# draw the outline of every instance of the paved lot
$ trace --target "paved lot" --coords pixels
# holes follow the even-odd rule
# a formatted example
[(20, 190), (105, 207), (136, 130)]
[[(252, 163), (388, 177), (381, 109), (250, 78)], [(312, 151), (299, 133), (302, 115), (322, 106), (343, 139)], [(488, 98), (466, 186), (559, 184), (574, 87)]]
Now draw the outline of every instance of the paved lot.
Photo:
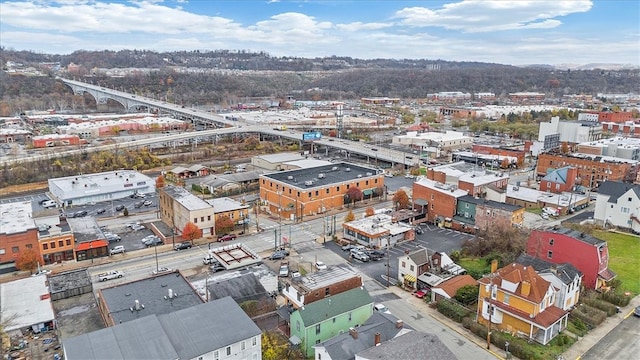
[(349, 258), (349, 251), (342, 251), (341, 246), (333, 242), (330, 242), (324, 245), (364, 273), (369, 277), (386, 285), (387, 269), (387, 260), (389, 264), (389, 269), (388, 273), (391, 278), (397, 278), (397, 273), (398, 257), (402, 256), (406, 253), (421, 248), (427, 248), (439, 252), (443, 252), (450, 254), (452, 251), (461, 249), (463, 243), (474, 238), (472, 235), (455, 231), (448, 229), (438, 228), (432, 225), (421, 226), (424, 230), (423, 234), (417, 235), (416, 240), (403, 242), (389, 249), (388, 254), (390, 258), (377, 261), (363, 262)]

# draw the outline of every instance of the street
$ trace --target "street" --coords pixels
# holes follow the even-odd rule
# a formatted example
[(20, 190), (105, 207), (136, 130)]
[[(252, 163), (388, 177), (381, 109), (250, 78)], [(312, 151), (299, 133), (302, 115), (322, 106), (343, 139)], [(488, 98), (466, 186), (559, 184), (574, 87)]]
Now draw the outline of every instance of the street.
[(584, 360), (619, 359), (632, 359), (637, 358), (640, 353), (640, 319), (632, 315), (624, 320), (603, 338), (587, 351), (580, 359)]

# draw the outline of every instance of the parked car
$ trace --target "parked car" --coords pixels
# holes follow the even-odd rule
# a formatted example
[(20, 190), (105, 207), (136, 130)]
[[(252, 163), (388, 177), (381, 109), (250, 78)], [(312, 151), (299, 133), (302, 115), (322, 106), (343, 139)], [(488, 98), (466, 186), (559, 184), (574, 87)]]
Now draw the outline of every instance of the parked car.
[(233, 234), (226, 234), (218, 238), (218, 242), (222, 242), (235, 240), (237, 237), (237, 235)]
[(119, 205), (117, 206), (116, 206), (115, 210), (118, 211), (123, 211), (125, 209), (125, 205)]
[(153, 269), (152, 274), (155, 275), (163, 273), (172, 272), (173, 270), (169, 268), (165, 267), (160, 267), (156, 270), (154, 270)]
[(413, 295), (419, 298), (424, 298), (428, 293), (428, 291), (423, 289), (422, 289), (413, 293)]
[(301, 277), (301, 275), (299, 271), (295, 270), (294, 270), (292, 271), (291, 272), (291, 278), (294, 279), (300, 279)]
[(141, 208), (144, 204), (144, 202), (142, 201), (138, 201), (140, 202), (136, 202), (134, 205), (134, 208)]
[(106, 212), (106, 209), (102, 208), (100, 210), (99, 208), (96, 212), (97, 215), (102, 214)]
[(153, 201), (149, 200), (145, 200), (143, 203), (144, 206), (151, 206), (153, 205)]
[(79, 211), (74, 214), (74, 217), (83, 217), (87, 215), (88, 213), (88, 211), (84, 210), (80, 211)]
[(637, 306), (634, 310), (634, 316), (639, 317), (640, 317), (640, 306)]
[(153, 235), (149, 237), (148, 237), (144, 243), (145, 246), (148, 247), (156, 246), (164, 244), (163, 243), (163, 241), (158, 237), (154, 235)]
[(110, 255), (112, 255), (122, 253), (124, 254), (125, 252), (126, 251), (124, 246), (120, 245), (113, 247), (110, 251)]
[(352, 249), (353, 247), (353, 245), (351, 244), (346, 244), (348, 245), (343, 245), (341, 249), (344, 251), (348, 251)]
[(380, 250), (370, 250), (372, 251), (365, 252), (370, 258), (371, 260), (378, 261), (384, 259), (384, 258), (386, 254), (384, 251)]
[(288, 262), (282, 262), (279, 271), (279, 277), (288, 277), (289, 273), (289, 266)]
[(125, 275), (124, 274), (123, 272), (116, 270), (98, 274), (97, 276), (100, 282), (101, 281), (102, 282), (113, 279), (121, 278)]
[(271, 260), (278, 260), (283, 259), (288, 255), (285, 251), (279, 250), (272, 253), (269, 258)]
[(190, 249), (192, 246), (190, 242), (182, 242), (178, 244), (177, 243), (174, 247), (174, 250), (178, 251), (179, 250)]
[(350, 254), (352, 258), (363, 262), (367, 262), (370, 261), (370, 257), (363, 251), (355, 249), (352, 249)]
[(121, 237), (119, 235), (107, 232), (105, 234), (104, 232), (105, 239), (109, 242), (119, 242), (121, 241)]
[(319, 270), (325, 270), (327, 269), (327, 265), (324, 262), (320, 261), (316, 261), (315, 264), (316, 269)]
[(374, 310), (379, 312), (382, 313), (390, 313), (390, 312), (386, 306), (383, 304), (377, 303), (375, 304), (374, 305)]
[(144, 226), (140, 224), (136, 224), (131, 227), (132, 232), (133, 231), (136, 231), (145, 229), (145, 226)]
[(213, 272), (223, 271), (227, 269), (224, 266), (218, 262), (216, 262), (212, 265), (210, 266), (210, 270)]

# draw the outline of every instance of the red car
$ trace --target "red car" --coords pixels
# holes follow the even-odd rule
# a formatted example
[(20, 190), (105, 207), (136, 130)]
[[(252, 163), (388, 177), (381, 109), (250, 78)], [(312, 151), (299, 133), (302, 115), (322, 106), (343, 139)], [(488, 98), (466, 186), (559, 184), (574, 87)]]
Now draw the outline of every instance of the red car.
[(218, 242), (222, 242), (235, 240), (237, 237), (237, 235), (233, 234), (227, 234), (222, 236), (221, 235), (218, 239)]
[(419, 298), (424, 298), (428, 293), (428, 291), (426, 290), (419, 290), (415, 292), (414, 291), (414, 295)]

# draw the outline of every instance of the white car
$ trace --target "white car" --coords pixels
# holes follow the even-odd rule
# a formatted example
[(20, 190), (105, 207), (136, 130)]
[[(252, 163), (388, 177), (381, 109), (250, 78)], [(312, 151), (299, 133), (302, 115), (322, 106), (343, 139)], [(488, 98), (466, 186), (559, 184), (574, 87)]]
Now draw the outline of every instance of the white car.
[(156, 270), (153, 270), (152, 273), (154, 275), (170, 272), (174, 271), (173, 270), (169, 268), (165, 267), (160, 267)]
[(316, 261), (315, 266), (317, 270), (326, 270), (327, 268), (327, 266), (324, 262), (320, 261)]

